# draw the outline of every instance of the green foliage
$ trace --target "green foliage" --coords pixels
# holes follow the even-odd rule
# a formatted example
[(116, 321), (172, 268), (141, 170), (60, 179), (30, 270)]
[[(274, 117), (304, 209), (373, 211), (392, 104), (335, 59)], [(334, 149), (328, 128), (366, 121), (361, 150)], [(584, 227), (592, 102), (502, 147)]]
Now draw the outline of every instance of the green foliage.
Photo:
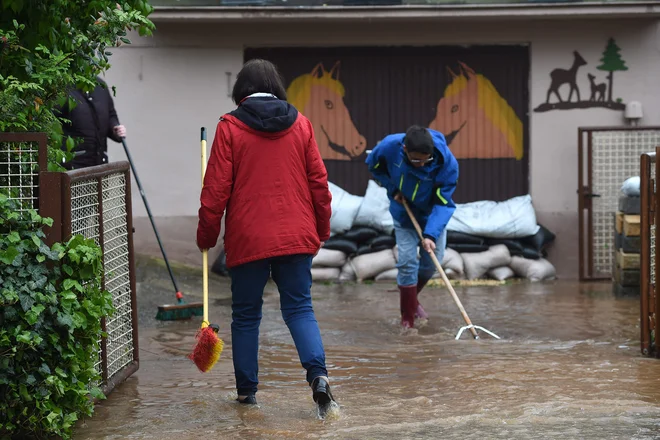
[(628, 67), (625, 65), (625, 61), (621, 58), (620, 51), (621, 50), (616, 44), (614, 39), (610, 38), (607, 45), (602, 57), (600, 60), (602, 64), (596, 68), (600, 70), (612, 72), (617, 71), (627, 71)]
[(51, 248), (44, 243), (42, 227), (52, 225), (52, 220), (40, 217), (34, 210), (19, 214), (16, 202), (0, 193), (0, 397), (0, 438), (44, 438), (55, 435), (70, 439), (73, 426), (80, 416), (89, 416), (94, 410), (90, 396), (103, 397), (101, 391), (94, 386), (101, 378), (93, 366), (99, 358), (99, 340), (102, 334), (100, 319), (113, 313), (112, 299), (109, 293), (101, 290), (102, 250), (92, 241), (76, 235), (65, 244), (56, 244)]
[[(146, 0), (130, 0), (119, 2), (108, 0), (81, 1), (77, 0), (2, 0), (0, 8), (0, 112), (3, 116), (0, 121), (0, 131), (40, 131), (48, 134), (52, 151), (49, 156), (50, 168), (56, 171), (63, 159), (69, 160), (75, 143), (73, 139), (65, 143), (62, 137), (61, 120), (57, 117), (56, 108), (69, 104), (72, 108), (76, 103), (67, 99), (67, 89), (74, 86), (91, 92), (95, 85), (94, 78), (110, 67), (111, 48), (123, 44), (130, 44), (126, 31), (136, 30), (142, 35), (150, 35), (155, 26), (146, 18), (154, 9)], [(68, 152), (59, 151), (63, 145), (67, 146)]]

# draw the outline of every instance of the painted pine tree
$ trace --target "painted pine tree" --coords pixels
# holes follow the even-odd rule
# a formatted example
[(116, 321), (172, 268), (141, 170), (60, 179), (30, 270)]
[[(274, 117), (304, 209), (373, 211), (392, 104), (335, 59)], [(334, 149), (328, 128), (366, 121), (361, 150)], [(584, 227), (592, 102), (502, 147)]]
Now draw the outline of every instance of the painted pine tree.
[(612, 98), (613, 78), (613, 73), (616, 71), (627, 71), (629, 68), (625, 65), (625, 61), (621, 58), (620, 51), (621, 50), (616, 44), (614, 39), (610, 38), (603, 54), (603, 56), (600, 60), (602, 64), (596, 68), (600, 70), (609, 72), (608, 77), (609, 84), (608, 89), (608, 102), (613, 102)]

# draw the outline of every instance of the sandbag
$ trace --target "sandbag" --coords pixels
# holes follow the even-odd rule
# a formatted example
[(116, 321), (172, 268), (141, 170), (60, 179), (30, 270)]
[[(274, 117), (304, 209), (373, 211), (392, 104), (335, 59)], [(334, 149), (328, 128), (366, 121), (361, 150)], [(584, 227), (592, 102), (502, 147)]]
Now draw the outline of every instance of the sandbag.
[(543, 258), (536, 260), (531, 260), (519, 257), (512, 257), (510, 266), (518, 276), (534, 281), (550, 280), (556, 278), (556, 271), (553, 265), (547, 260)]
[(333, 250), (325, 248), (321, 248), (318, 253), (312, 260), (312, 267), (342, 267), (346, 262), (346, 255), (344, 252), (337, 250)]
[(372, 253), (374, 252), (370, 246), (368, 245), (363, 245), (359, 247), (356, 253), (357, 256)]
[(623, 195), (619, 197), (618, 206), (618, 210), (624, 214), (635, 215), (641, 215), (641, 198), (638, 196), (627, 196)]
[(554, 233), (553, 233), (542, 225), (539, 224), (539, 229), (537, 233), (533, 235), (526, 237), (522, 238), (520, 241), (522, 244), (533, 248), (540, 252), (545, 249), (548, 245), (554, 241), (556, 237)]
[(447, 243), (465, 244), (469, 244), (484, 245), (484, 238), (463, 233), (455, 231), (447, 230)]
[(640, 183), (641, 181), (639, 176), (635, 176), (627, 179), (623, 184), (621, 188), (621, 192), (625, 195), (631, 197), (640, 197)]
[(350, 240), (358, 244), (366, 243), (370, 240), (378, 236), (379, 236), (380, 232), (372, 228), (363, 226), (355, 226), (352, 228), (343, 235), (346, 239)]
[(396, 262), (394, 258), (394, 252), (390, 249), (382, 250), (382, 251), (358, 256), (352, 259), (351, 262), (358, 281), (374, 278), (378, 274), (396, 267)]
[(356, 253), (358, 249), (357, 244), (351, 241), (344, 238), (340, 235), (333, 237), (326, 241), (323, 247), (325, 249), (341, 251), (347, 255), (352, 255)]
[(457, 205), (456, 209), (447, 226), (448, 230), (484, 237), (503, 238), (520, 238), (536, 234), (539, 229), (530, 195), (523, 195), (503, 202), (487, 201), (480, 201)]
[(324, 268), (318, 267), (311, 269), (312, 279), (314, 281), (319, 281), (338, 280), (340, 273), (340, 268)]
[(508, 248), (504, 245), (496, 245), (489, 248), (489, 250), (485, 252), (469, 254), (461, 254), (462, 259), (463, 257), (465, 275), (468, 280), (478, 279), (484, 276), (489, 270), (497, 267), (509, 265), (511, 261), (511, 256)]
[(342, 268), (339, 277), (339, 281), (345, 282), (348, 281), (354, 281), (356, 278), (355, 273), (353, 267), (350, 263), (351, 262), (347, 262)]
[(389, 248), (393, 248), (396, 244), (396, 241), (394, 237), (390, 235), (381, 235), (377, 237), (376, 237), (369, 241), (369, 245), (373, 248), (374, 248), (385, 245), (391, 247)]
[(446, 273), (449, 269), (450, 270), (457, 275), (464, 275), (464, 263), (462, 258), (460, 254), (456, 251), (450, 248), (446, 248), (444, 253), (443, 260), (441, 264)]
[(521, 241), (513, 239), (508, 239), (490, 238), (485, 241), (490, 246), (494, 246), (500, 244), (505, 245), (509, 250), (512, 255), (516, 254), (517, 255), (522, 255), (523, 251), (523, 245)]
[(394, 257), (396, 262), (398, 263), (398, 246), (396, 246), (392, 249), (393, 251)]
[(515, 277), (515, 272), (508, 266), (499, 266), (501, 267), (492, 268), (487, 272), (488, 276), (496, 280), (503, 281)]
[[(459, 274), (454, 271), (453, 270), (448, 268), (449, 269), (445, 269), (445, 273), (448, 279), (451, 280), (455, 280), (464, 279), (464, 274)], [(434, 279), (436, 278), (441, 278), (440, 274), (436, 272), (437, 277), (434, 274)]]
[(375, 277), (375, 281), (393, 281), (391, 280), (397, 281), (398, 269), (394, 268), (386, 271), (379, 274)]
[(364, 226), (368, 226), (387, 234), (391, 234), (394, 228), (394, 224), (393, 219), (389, 211), (390, 202), (388, 197), (386, 189), (380, 186), (375, 181), (370, 180), (364, 197), (354, 220), (354, 225)]
[(478, 253), (487, 251), (490, 248), (485, 244), (464, 244), (450, 243), (452, 244), (447, 244), (447, 248), (452, 249), (462, 254), (467, 253)]
[(363, 198), (349, 193), (331, 182), (328, 182), (329, 188), (332, 195), (330, 227), (332, 232), (339, 233), (344, 233), (351, 229), (358, 211), (362, 203)]
[(519, 256), (527, 259), (536, 260), (540, 259), (542, 257), (542, 253), (533, 248), (525, 246), (522, 250), (521, 252), (511, 252), (512, 257), (513, 256)]

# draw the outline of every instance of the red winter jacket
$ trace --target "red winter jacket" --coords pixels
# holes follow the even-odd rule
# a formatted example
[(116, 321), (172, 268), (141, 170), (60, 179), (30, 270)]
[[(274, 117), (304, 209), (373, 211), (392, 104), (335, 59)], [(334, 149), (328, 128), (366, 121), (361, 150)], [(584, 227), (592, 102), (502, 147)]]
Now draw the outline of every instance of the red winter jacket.
[(215, 247), (220, 232), (222, 216), (226, 208), (225, 235), (226, 264), (231, 267), (266, 258), (296, 254), (315, 254), (319, 248), (321, 241), (326, 241), (330, 234), (331, 198), (327, 180), (327, 172), (319, 152), (310, 121), (288, 103), (273, 97), (249, 97), (234, 111), (222, 117), (217, 126), (202, 190), (196, 243), (203, 249)]

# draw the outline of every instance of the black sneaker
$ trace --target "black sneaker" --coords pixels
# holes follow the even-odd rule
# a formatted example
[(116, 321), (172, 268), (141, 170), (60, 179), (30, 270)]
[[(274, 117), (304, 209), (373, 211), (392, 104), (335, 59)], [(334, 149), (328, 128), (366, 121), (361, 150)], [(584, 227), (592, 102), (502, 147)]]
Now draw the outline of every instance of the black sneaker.
[(253, 393), (252, 395), (242, 396), (237, 397), (237, 401), (242, 404), (252, 405), (256, 405), (257, 403), (256, 397)]
[(330, 388), (329, 382), (327, 377), (320, 376), (314, 379), (311, 385), (313, 392), (313, 399), (318, 405), (320, 414), (324, 415), (330, 407), (330, 406), (334, 401)]

